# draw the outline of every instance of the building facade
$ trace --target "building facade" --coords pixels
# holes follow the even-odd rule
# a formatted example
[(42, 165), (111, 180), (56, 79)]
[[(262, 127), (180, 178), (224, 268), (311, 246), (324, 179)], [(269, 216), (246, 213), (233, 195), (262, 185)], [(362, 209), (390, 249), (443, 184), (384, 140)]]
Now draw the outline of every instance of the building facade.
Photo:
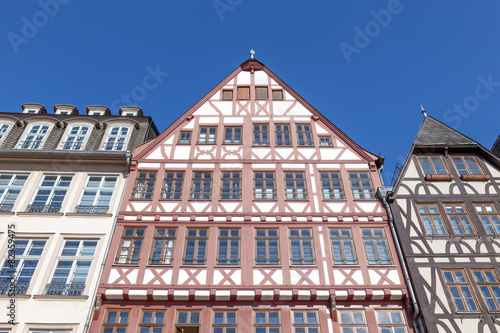
[(500, 199), (500, 159), (476, 142), (431, 117), (426, 116), (391, 192), (387, 196), (394, 216), (394, 221), (415, 290), (421, 316), (422, 327), (425, 332), (500, 332), (500, 322), (497, 318), (500, 309), (499, 244), (496, 238), (500, 233), (499, 203)]
[(42, 104), (24, 104), (21, 113), (0, 113), (0, 217), (2, 228), (0, 232), (1, 269), (0, 274), (0, 306), (3, 310), (0, 319), (0, 331), (20, 333), (39, 332), (79, 333), (88, 331), (88, 323), (95, 300), (97, 286), (128, 174), (131, 154), (134, 147), (157, 136), (158, 132), (150, 117), (143, 116), (141, 109), (136, 107), (121, 107), (119, 115), (111, 115), (109, 109), (103, 106), (88, 106), (85, 114), (79, 114), (77, 109), (70, 105), (55, 105), (53, 114), (48, 114)]
[(384, 205), (375, 195), (375, 189), (381, 185), (379, 171), (381, 160), (356, 144), (259, 61), (249, 58), (154, 140), (137, 148), (131, 162), (131, 171), (98, 292), (90, 333), (140, 333), (277, 332), (413, 332), (411, 314), (406, 308), (408, 294), (392, 238)]

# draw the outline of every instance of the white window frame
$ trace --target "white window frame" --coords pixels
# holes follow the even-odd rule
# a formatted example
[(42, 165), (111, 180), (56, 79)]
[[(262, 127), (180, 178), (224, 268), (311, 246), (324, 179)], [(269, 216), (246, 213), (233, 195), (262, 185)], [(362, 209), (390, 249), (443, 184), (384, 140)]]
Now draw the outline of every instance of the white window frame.
[[(107, 133), (105, 142), (103, 143), (102, 150), (113, 151), (126, 151), (129, 139), (130, 133), (131, 133), (130, 126), (124, 125), (115, 125), (110, 127), (108, 133)], [(113, 134), (113, 130), (117, 128), (118, 129), (116, 134)], [(120, 133), (126, 128), (126, 134)]]
[(4, 122), (0, 122), (0, 143), (5, 136), (6, 136), (11, 125), (11, 123)]
[[(44, 174), (39, 186), (38, 187), (36, 193), (35, 193), (27, 210), (28, 212), (47, 213), (58, 213), (62, 207), (68, 191), (71, 185), (73, 179), (73, 175)], [(41, 191), (51, 191), (47, 194), (47, 198), (43, 204), (43, 201), (39, 199), (39, 202), (36, 202), (37, 197), (39, 197)], [(53, 185), (44, 185), (44, 183), (48, 177), (56, 177)], [(52, 204), (57, 196), (61, 196), (62, 194), (64, 197), (58, 206)], [(63, 186), (59, 185), (63, 182), (69, 182), (67, 186)], [(34, 206), (36, 205), (40, 205), (40, 207)]]
[[(35, 274), (38, 265), (42, 257), (43, 252), (47, 243), (47, 238), (17, 238), (16, 241), (27, 240), (28, 242), (26, 246), (21, 254), (18, 252), (20, 248), (18, 246), (15, 255), (15, 260), (18, 261), (15, 270), (16, 290), (16, 294), (26, 294), (30, 284)], [(34, 266), (33, 273), (30, 277), (29, 281), (26, 286), (20, 286), (17, 282), (24, 268), (26, 261), (36, 261), (37, 261), (36, 265)], [(33, 248), (33, 241), (43, 241), (44, 243), (40, 254), (36, 255), (32, 255), (28, 254)], [(0, 270), (3, 270), (5, 263), (9, 264), (8, 259), (12, 260), (12, 253), (6, 252), (4, 258), (2, 262)], [(8, 292), (8, 286), (5, 288), (7, 289), (4, 293), (4, 287), (2, 286), (0, 294), (5, 294)]]
[[(50, 124), (42, 123), (36, 123), (31, 125), (25, 135), (23, 140), (19, 142), (19, 149), (42, 149), (43, 145), (50, 130), (51, 126)], [(36, 128), (35, 132), (31, 132), (35, 129)]]
[[(68, 128), (67, 133), (64, 140), (61, 144), (60, 149), (69, 150), (83, 150), (85, 143), (90, 131), (90, 125), (82, 124), (75, 124)], [(72, 131), (78, 127), (77, 133), (72, 133)], [(85, 130), (83, 134), (82, 132)]]
[[(118, 176), (106, 175), (89, 175), (86, 182), (79, 200), (79, 204), (76, 208), (76, 213), (107, 213), (109, 209), (110, 205), (118, 179)], [(90, 197), (93, 196), (92, 204), (88, 205), (84, 204), (84, 198), (86, 195)], [(93, 182), (97, 182), (97, 178), (101, 178), (98, 181), (98, 186), (92, 186), (91, 180), (94, 179)], [(86, 194), (86, 192), (96, 192), (92, 195)], [(112, 182), (114, 184), (111, 186), (106, 186)], [(85, 202), (90, 202), (90, 200), (86, 200)], [(104, 200), (103, 198), (109, 198)], [(109, 195), (104, 195), (110, 193)]]
[[(28, 178), (29, 174), (5, 174), (1, 173), (0, 176), (0, 211), (11, 211), (14, 205)], [(9, 179), (7, 178), (10, 177), (7, 184), (3, 185), (3, 180)], [(12, 195), (16, 195), (14, 199), (12, 199)], [(26, 178), (24, 180), (19, 178), (24, 177)], [(14, 192), (17, 191), (17, 193)]]
[[(45, 293), (46, 295), (69, 296), (79, 296), (83, 294), (92, 266), (94, 257), (95, 257), (99, 241), (96, 239), (65, 239), (61, 248), (49, 282), (46, 287)], [(61, 279), (64, 278), (60, 276), (56, 277), (58, 269), (66, 270), (65, 266), (59, 267), (60, 262), (71, 262), (71, 266), (65, 277), (65, 283), (54, 282), (55, 279)], [(64, 255), (68, 242), (79, 242), (75, 255)], [(93, 243), (96, 242), (91, 255), (82, 255), (85, 243)], [(77, 275), (83, 272), (78, 270), (82, 268), (77, 265), (80, 263), (84, 263), (89, 265), (83, 268), (86, 272), (84, 277)], [(85, 279), (84, 283), (80, 282), (74, 282), (75, 279)]]

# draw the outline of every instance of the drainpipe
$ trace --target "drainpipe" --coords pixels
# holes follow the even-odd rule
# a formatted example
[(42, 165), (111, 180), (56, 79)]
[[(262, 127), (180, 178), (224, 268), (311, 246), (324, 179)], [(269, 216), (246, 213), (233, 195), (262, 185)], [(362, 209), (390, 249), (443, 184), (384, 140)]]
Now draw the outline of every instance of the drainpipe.
[(377, 194), (384, 204), (386, 208), (388, 215), (389, 220), (389, 224), (392, 236), (395, 241), (395, 245), (402, 268), (406, 284), (407, 284), (410, 297), (414, 310), (413, 320), (413, 324), (416, 333), (419, 333), (420, 331), (418, 320), (420, 313), (419, 307), (416, 301), (414, 290), (412, 283), (409, 276), (408, 270), (405, 259), (403, 255), (401, 247), (399, 238), (396, 232), (394, 225), (394, 221), (392, 211), (387, 200), (387, 198), (392, 191), (392, 187), (378, 187)]

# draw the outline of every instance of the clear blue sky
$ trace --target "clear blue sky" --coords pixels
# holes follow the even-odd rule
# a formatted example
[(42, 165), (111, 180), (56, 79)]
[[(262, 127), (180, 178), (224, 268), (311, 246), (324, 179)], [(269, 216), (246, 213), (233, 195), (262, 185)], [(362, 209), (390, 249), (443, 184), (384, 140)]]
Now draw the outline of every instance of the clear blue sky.
[[(423, 119), (419, 105), (424, 104), (428, 114), (454, 127), (489, 149), (500, 133), (500, 2), (495, 0), (473, 1), (394, 1), (284, 1), (238, 0), (196, 1), (151, 0), (147, 1), (42, 0), (37, 1), (2, 1), (0, 18), (0, 78), (2, 83), (0, 106), (1, 112), (19, 112), (21, 103), (32, 102), (43, 103), (49, 111), (56, 104), (74, 104), (83, 112), (86, 105), (101, 104), (111, 106), (112, 114), (117, 114), (117, 106), (128, 104), (121, 97), (133, 93), (131, 100), (155, 120), (159, 131), (163, 130), (246, 59), (250, 48), (256, 49), (256, 57), (279, 76), (362, 147), (374, 153), (386, 156), (384, 179), (389, 183), (396, 163), (405, 157)], [(143, 79), (150, 71), (159, 71), (157, 82), (149, 81), (144, 86)]]

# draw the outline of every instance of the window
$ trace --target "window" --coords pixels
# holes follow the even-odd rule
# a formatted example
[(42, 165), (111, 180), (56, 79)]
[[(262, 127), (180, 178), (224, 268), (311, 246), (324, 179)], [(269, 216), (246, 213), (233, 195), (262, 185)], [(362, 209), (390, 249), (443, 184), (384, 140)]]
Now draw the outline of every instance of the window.
[(72, 180), (73, 176), (53, 175), (44, 175), (40, 185), (39, 186), (32, 202), (27, 208), (27, 212), (46, 213), (56, 213), (60, 211), (63, 202)]
[(101, 333), (126, 333), (127, 331), (130, 314), (130, 309), (107, 309), (104, 320), (102, 325), (102, 329)]
[(95, 115), (99, 116), (104, 115), (104, 112), (102, 111), (91, 111), (90, 110), (89, 115)]
[(352, 310), (350, 311), (340, 311), (340, 325), (343, 333), (368, 333), (368, 330), (363, 310)]
[(211, 199), (212, 181), (212, 172), (197, 172), (193, 171), (192, 185), (191, 192), (191, 199), (209, 200)]
[(242, 128), (241, 126), (239, 127), (225, 127), (224, 130), (224, 144), (241, 144), (242, 142)]
[(198, 144), (215, 144), (216, 142), (216, 137), (217, 127), (200, 127), (199, 135)]
[(444, 276), (445, 282), (449, 291), (457, 312), (471, 312), (478, 311), (478, 307), (469, 282), (465, 274), (464, 270), (460, 270), (444, 269), (442, 271)]
[(0, 123), (0, 141), (1, 141), (3, 137), (4, 137), (7, 132), (8, 129), (10, 125), (6, 123)]
[(76, 125), (71, 127), (66, 137), (65, 141), (61, 144), (61, 149), (74, 150), (79, 150), (83, 149), (83, 144), (87, 135), (89, 130), (89, 126), (80, 125)]
[(275, 176), (275, 172), (254, 172), (254, 199), (265, 199), (272, 200), (276, 198)]
[(288, 124), (276, 124), (275, 127), (276, 141), (276, 145), (279, 146), (288, 146), (292, 144), (291, 139), (291, 132), (290, 125)]
[(0, 174), (0, 211), (5, 212), (11, 211), (19, 194), (21, 191), (29, 175), (17, 174)]
[[(9, 251), (6, 252), (4, 261), (0, 273), (0, 294), (8, 294), (11, 277), (14, 276), (15, 286), (15, 293), (18, 295), (25, 295), (42, 254), (44, 247), (46, 243), (46, 239), (27, 239), (15, 238), (15, 258), (14, 263), (9, 262)], [(12, 259), (12, 252), (11, 255), (10, 259)]]
[(448, 234), (448, 233), (443, 223), (441, 215), (437, 204), (418, 204), (417, 206), (421, 217), (428, 235), (444, 235)]
[(312, 229), (306, 228), (308, 229), (289, 229), (289, 236), (291, 252), (291, 264), (296, 265), (314, 265), (315, 263), (313, 246)]
[(174, 200), (180, 200), (182, 197), (183, 184), (184, 176), (184, 172), (174, 171), (166, 171), (165, 176), (161, 199)]
[(221, 174), (221, 191), (220, 198), (226, 200), (237, 200), (241, 199), (241, 172), (237, 171), (237, 172), (228, 171), (228, 172), (223, 171)]
[(153, 196), (157, 173), (148, 171), (138, 171), (137, 176), (132, 192), (131, 199), (144, 199), (151, 200)]
[(153, 242), (153, 247), (151, 253), (150, 264), (161, 265), (172, 265), (176, 238), (176, 228), (156, 228), (154, 237)]
[(139, 324), (139, 333), (162, 333), (164, 327), (165, 321), (165, 310), (142, 310), (141, 320)]
[(473, 270), (473, 275), (476, 282), (483, 298), (487, 306), (489, 311), (500, 311), (500, 287), (497, 275), (494, 269), (483, 269), (481, 270)]
[(381, 229), (362, 229), (362, 236), (365, 247), (368, 263), (371, 265), (392, 265), (392, 258), (389, 249), (384, 230), (380, 228)]
[(191, 142), (191, 136), (192, 132), (190, 131), (181, 131), (179, 135), (179, 139), (178, 143), (181, 144), (190, 144)]
[(472, 235), (476, 233), (471, 224), (469, 216), (464, 204), (455, 204), (445, 203), (444, 206), (451, 223), (453, 229), (456, 235)]
[(320, 330), (317, 311), (293, 311), (293, 321), (294, 333), (319, 333)]
[(483, 175), (482, 169), (480, 167), (475, 157), (473, 156), (463, 156), (459, 157), (452, 157), (452, 160), (460, 176), (467, 175)]
[(332, 140), (330, 136), (319, 136), (320, 147), (321, 146), (333, 146)]
[(107, 138), (104, 144), (103, 149), (113, 151), (121, 151), (126, 150), (126, 143), (129, 130), (129, 127), (125, 126), (113, 126), (110, 130)]
[(213, 328), (213, 333), (236, 333), (238, 324), (237, 311), (230, 311), (214, 310), (213, 322), (212, 326)]
[(132, 264), (137, 265), (139, 262), (142, 243), (144, 238), (145, 228), (141, 228), (127, 227), (129, 228), (124, 228), (118, 253), (115, 264)]
[(355, 200), (364, 199), (374, 199), (374, 194), (369, 174), (365, 172), (349, 172), (349, 178), (353, 194)]
[(237, 99), (240, 100), (248, 100), (250, 99), (250, 95), (249, 92), (250, 88), (248, 87), (238, 87), (237, 90)]
[(199, 333), (200, 326), (201, 320), (201, 311), (197, 310), (193, 311), (194, 310), (178, 310), (176, 319), (175, 332), (184, 333)]
[(273, 90), (272, 92), (273, 100), (281, 100), (285, 99), (283, 97), (283, 91), (281, 90)]
[(335, 228), (330, 230), (330, 242), (331, 240), (333, 259), (334, 265), (357, 265), (357, 258), (355, 250), (353, 238), (351, 229), (343, 229)]
[(342, 183), (341, 177), (339, 172), (320, 172), (320, 176), (322, 188), (323, 198), (324, 200), (345, 199)]
[(303, 172), (285, 172), (285, 177), (284, 181), (285, 185), (285, 196), (287, 200), (307, 200), (307, 192), (305, 178)]
[(43, 141), (48, 131), (49, 127), (48, 125), (44, 125), (38, 124), (40, 125), (32, 125), (29, 130), (24, 139), (24, 141), (21, 141), (19, 148), (24, 149), (41, 149)]
[(253, 145), (256, 146), (269, 146), (269, 125), (267, 124), (253, 124)]
[(254, 333), (281, 333), (280, 314), (280, 310), (269, 310), (267, 311), (255, 311), (254, 324)]
[(418, 159), (419, 162), (423, 172), (426, 175), (444, 175), (448, 174), (448, 171), (445, 165), (441, 156), (419, 156)]
[(268, 88), (266, 87), (256, 87), (255, 90), (255, 99), (258, 100), (267, 100), (269, 99), (268, 92)]
[(219, 246), (218, 252), (217, 265), (239, 265), (240, 251), (240, 229), (219, 229), (218, 248)]
[(103, 214), (108, 212), (110, 203), (117, 180), (118, 177), (114, 176), (89, 176), (86, 184), (83, 190), (83, 193), (79, 203), (76, 207), (76, 213), (86, 213)]
[(280, 265), (279, 246), (279, 236), (278, 229), (256, 229), (256, 235), (255, 239), (256, 245), (256, 265)]
[(313, 144), (311, 128), (311, 124), (298, 124), (296, 125), (297, 133), (297, 139), (298, 137), (297, 144), (300, 146), (312, 146)]
[(65, 240), (64, 245), (59, 255), (56, 267), (50, 282), (46, 287), (45, 295), (76, 296), (82, 295), (96, 249), (97, 244), (97, 240)]
[(222, 100), (233, 100), (233, 90), (223, 90), (222, 93)]
[(208, 238), (208, 229), (204, 228), (187, 228), (184, 257), (184, 264), (189, 265), (204, 265), (206, 262), (206, 250)]
[(403, 314), (401, 310), (384, 310), (382, 311), (376, 311), (378, 322), (379, 327), (381, 333), (407, 333), (406, 325)]
[(477, 212), (485, 228), (488, 235), (494, 235), (500, 233), (500, 217), (497, 210), (495, 204), (491, 203), (475, 203), (474, 205)]

